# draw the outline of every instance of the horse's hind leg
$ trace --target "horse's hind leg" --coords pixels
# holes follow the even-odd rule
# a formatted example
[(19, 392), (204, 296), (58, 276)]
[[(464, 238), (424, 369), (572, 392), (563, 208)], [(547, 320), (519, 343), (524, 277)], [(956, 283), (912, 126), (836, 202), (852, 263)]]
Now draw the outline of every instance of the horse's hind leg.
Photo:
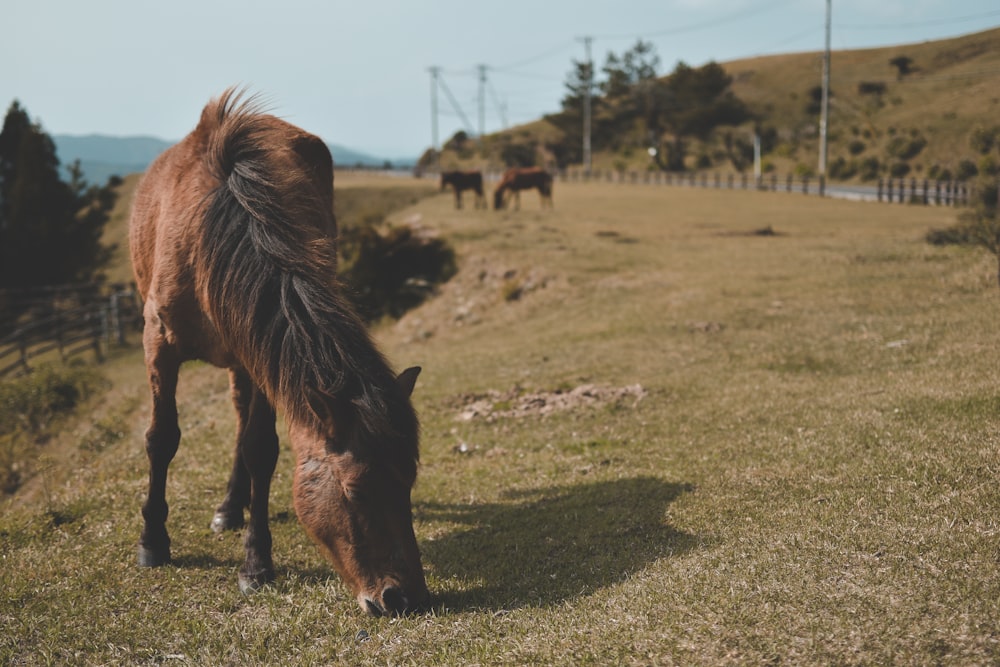
[(246, 376), (243, 370), (230, 370), (230, 383), (232, 399), (237, 415), (237, 434), (233, 466), (228, 482), (226, 496), (217, 509), (211, 523), (211, 528), (215, 533), (242, 528), (245, 524), (244, 511), (250, 505), (250, 474), (243, 460), (240, 448), (247, 426), (253, 390), (252, 385), (242, 380), (240, 376)]
[(149, 462), (149, 482), (147, 498), (142, 509), (144, 524), (138, 547), (138, 561), (140, 565), (150, 567), (163, 565), (170, 561), (170, 541), (166, 528), (168, 506), (165, 497), (167, 470), (177, 450), (180, 438), (175, 395), (180, 362), (178, 353), (166, 340), (158, 317), (148, 312), (143, 336), (147, 371), (152, 397), (152, 419), (146, 434), (145, 448)]
[(246, 397), (246, 414), (237, 447), (238, 454), (249, 478), (249, 521), (244, 538), (246, 559), (239, 573), (239, 589), (246, 594), (275, 579), (272, 558), (272, 541), (268, 520), (270, 483), (277, 462), (279, 447), (275, 428), (276, 416), (273, 407), (244, 371), (237, 371), (232, 374), (234, 392)]

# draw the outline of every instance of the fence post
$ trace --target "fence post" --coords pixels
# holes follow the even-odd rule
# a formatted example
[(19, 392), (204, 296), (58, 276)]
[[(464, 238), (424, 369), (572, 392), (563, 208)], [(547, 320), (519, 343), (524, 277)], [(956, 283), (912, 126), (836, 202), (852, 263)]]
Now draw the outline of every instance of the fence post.
[(808, 194), (809, 184), (809, 175), (803, 175), (802, 184), (802, 190), (803, 194)]
[(893, 203), (893, 183), (891, 178), (889, 178), (886, 183), (887, 199), (887, 203)]
[(820, 173), (818, 181), (818, 193), (821, 198), (825, 195), (825, 175)]

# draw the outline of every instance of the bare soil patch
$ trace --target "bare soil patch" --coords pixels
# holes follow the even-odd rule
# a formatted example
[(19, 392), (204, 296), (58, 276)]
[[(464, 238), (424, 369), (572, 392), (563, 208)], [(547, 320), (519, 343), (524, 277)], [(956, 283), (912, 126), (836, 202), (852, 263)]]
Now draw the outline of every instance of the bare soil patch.
[(613, 404), (625, 407), (635, 407), (648, 392), (639, 384), (618, 387), (608, 387), (591, 384), (584, 384), (568, 390), (560, 389), (552, 391), (528, 392), (519, 386), (505, 391), (490, 390), (483, 393), (461, 394), (454, 402), (458, 412), (455, 420), (462, 421), (484, 420), (488, 422), (509, 418), (544, 417), (552, 413), (583, 409), (591, 409), (605, 405)]

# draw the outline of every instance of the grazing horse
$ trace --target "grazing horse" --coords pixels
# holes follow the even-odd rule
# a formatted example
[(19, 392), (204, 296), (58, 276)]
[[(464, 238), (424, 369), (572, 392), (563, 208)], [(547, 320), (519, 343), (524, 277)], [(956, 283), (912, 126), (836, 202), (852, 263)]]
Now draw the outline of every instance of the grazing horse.
[(244, 526), (244, 508), (250, 508), (238, 585), (245, 594), (275, 579), (268, 516), (269, 489), (279, 450), (275, 410), (283, 411), (295, 460), (293, 504), (301, 524), (348, 585), (362, 609), (374, 615), (407, 613), (426, 607), (429, 597), (412, 523), (411, 492), (418, 465), (418, 421), (409, 397), (420, 368), (410, 368), (396, 377), (346, 300), (336, 274), (333, 163), (328, 149), (319, 138), (264, 112), (255, 99), (231, 88), (204, 108), (196, 129), (152, 163), (136, 192), (130, 224), (130, 246), (135, 275), (144, 302), (144, 349), (152, 400), (152, 415), (145, 446), (150, 465), (148, 495), (142, 509), (144, 524), (137, 551), (140, 566), (158, 566), (171, 561), (165, 493), (167, 470), (180, 441), (175, 393), (180, 364), (198, 358), (229, 371), (232, 397), (238, 416), (235, 458), (226, 494), (211, 523), (216, 532)]
[(505, 207), (504, 195), (508, 191), (512, 191), (515, 201), (515, 208), (519, 211), (520, 203), (520, 190), (538, 188), (542, 209), (547, 206), (552, 209), (552, 192), (553, 176), (540, 167), (529, 167), (527, 168), (511, 168), (506, 171), (494, 192), (494, 209), (499, 210)]
[(441, 173), (441, 192), (449, 185), (453, 187), (455, 194), (456, 209), (462, 209), (462, 191), (467, 190), (472, 190), (476, 193), (475, 208), (489, 208), (484, 195), (482, 173), (478, 171), (450, 171)]

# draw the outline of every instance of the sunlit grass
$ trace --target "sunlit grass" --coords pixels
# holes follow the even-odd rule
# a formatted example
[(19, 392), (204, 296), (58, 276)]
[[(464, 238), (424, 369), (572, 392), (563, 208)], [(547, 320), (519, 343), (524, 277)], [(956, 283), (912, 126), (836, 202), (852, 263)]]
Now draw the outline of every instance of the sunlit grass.
[[(922, 235), (953, 220), (954, 210), (824, 201), (804, 196), (629, 186), (556, 184), (554, 212), (543, 212), (525, 195), (520, 212), (454, 211), (450, 193), (422, 201), (399, 216), (418, 214), (457, 246), (460, 271), (433, 301), (377, 332), (395, 366), (423, 365), (414, 399), (424, 425), (420, 477), (414, 491), (415, 526), (436, 605), (430, 614), (402, 619), (366, 618), (298, 526), (290, 499), (291, 455), (283, 450), (274, 484), (272, 514), (278, 582), (256, 596), (240, 596), (235, 582), (242, 555), (240, 535), (212, 535), (208, 523), (224, 489), (234, 435), (225, 374), (202, 364), (183, 370), (179, 397), (183, 440), (167, 487), (176, 564), (151, 571), (134, 566), (146, 472), (141, 440), (148, 412), (139, 354), (106, 367), (117, 392), (52, 444), (51, 453), (73, 451), (71, 473), (53, 471), (49, 506), (26, 497), (8, 502), (0, 520), (0, 661), (5, 663), (382, 664), (990, 664), (1000, 657), (998, 546), (1000, 395), (996, 378), (997, 295), (992, 257), (983, 251), (928, 246)], [(585, 383), (644, 386), (643, 400), (516, 419), (458, 421), (462, 395), (493, 390), (558, 391)], [(507, 299), (507, 282), (523, 287), (518, 299)], [(776, 236), (751, 234), (769, 225)]]

